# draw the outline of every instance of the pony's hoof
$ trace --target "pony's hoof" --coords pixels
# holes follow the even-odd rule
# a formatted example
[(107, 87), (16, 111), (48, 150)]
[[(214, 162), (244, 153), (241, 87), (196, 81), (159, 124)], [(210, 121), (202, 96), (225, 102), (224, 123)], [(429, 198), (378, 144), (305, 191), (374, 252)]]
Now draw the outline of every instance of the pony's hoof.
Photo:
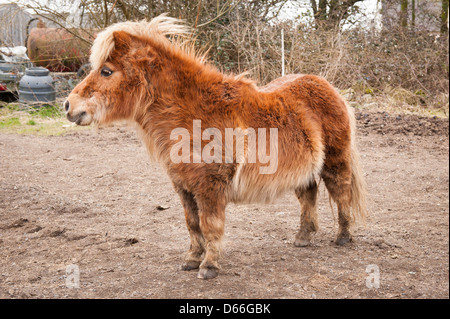
[(186, 261), (181, 267), (181, 268), (183, 271), (187, 271), (194, 270), (199, 268), (200, 262), (198, 261)]
[(294, 246), (299, 247), (305, 247), (310, 245), (311, 243), (309, 239), (304, 239), (297, 238), (294, 242)]
[(342, 246), (352, 241), (352, 239), (351, 235), (347, 234), (348, 235), (339, 235), (336, 240), (335, 243), (340, 246)]
[(218, 269), (214, 268), (200, 268), (197, 278), (207, 280), (207, 279), (211, 279), (217, 277), (219, 272)]

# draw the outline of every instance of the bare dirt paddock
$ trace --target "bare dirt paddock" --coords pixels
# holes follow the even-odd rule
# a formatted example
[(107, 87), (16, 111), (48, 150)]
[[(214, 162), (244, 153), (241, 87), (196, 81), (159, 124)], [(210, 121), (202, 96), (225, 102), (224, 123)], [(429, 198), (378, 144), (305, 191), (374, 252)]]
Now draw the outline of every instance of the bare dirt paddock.
[[(366, 224), (354, 228), (354, 242), (340, 248), (333, 243), (337, 226), (330, 209), (326, 192), (321, 184), (319, 211), (320, 228), (310, 247), (297, 248), (292, 244), (299, 225), (300, 206), (294, 195), (288, 194), (272, 205), (228, 206), (221, 274), (209, 282), (196, 279), (196, 272), (185, 272), (179, 269), (189, 245), (189, 239), (180, 202), (163, 170), (158, 165), (149, 163), (147, 153), (133, 131), (123, 126), (87, 130), (60, 136), (37, 136), (0, 133), (0, 298), (284, 298), (449, 298), (449, 162), (448, 120), (373, 112), (358, 112), (358, 142), (370, 194), (369, 202), (370, 216)], [(66, 283), (67, 275), (73, 276), (71, 265), (75, 265), (80, 271), (79, 288), (67, 288)], [(373, 287), (375, 271), (379, 269), (379, 288)]]

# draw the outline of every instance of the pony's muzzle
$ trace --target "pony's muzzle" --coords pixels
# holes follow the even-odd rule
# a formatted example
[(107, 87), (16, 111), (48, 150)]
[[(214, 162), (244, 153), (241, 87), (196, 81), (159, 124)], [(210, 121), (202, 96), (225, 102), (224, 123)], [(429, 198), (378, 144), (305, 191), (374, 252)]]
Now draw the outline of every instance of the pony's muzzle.
[(63, 105), (66, 115), (67, 119), (71, 122), (75, 123), (78, 125), (85, 126), (90, 125), (93, 120), (94, 115), (92, 111), (92, 105), (90, 108), (86, 99), (81, 97), (77, 94), (71, 93), (68, 97), (64, 102)]
[(87, 113), (84, 111), (81, 112), (75, 115), (71, 115), (70, 113), (67, 113), (67, 118), (70, 122), (74, 122), (78, 125), (81, 125), (83, 123), (83, 119), (86, 117)]

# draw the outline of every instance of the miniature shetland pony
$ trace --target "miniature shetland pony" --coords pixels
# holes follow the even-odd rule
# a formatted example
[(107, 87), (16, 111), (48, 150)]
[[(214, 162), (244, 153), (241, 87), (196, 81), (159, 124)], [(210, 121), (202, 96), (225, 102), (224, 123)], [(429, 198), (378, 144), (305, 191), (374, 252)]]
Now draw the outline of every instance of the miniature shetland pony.
[[(364, 217), (366, 213), (365, 188), (355, 141), (355, 122), (353, 113), (339, 94), (325, 79), (311, 75), (288, 75), (259, 88), (243, 76), (225, 75), (206, 62), (204, 57), (195, 51), (193, 45), (183, 40), (189, 38), (190, 30), (179, 20), (162, 15), (150, 21), (116, 23), (98, 34), (92, 46), (90, 60), (93, 71), (73, 89), (64, 104), (68, 120), (79, 125), (102, 124), (120, 120), (128, 120), (136, 123), (141, 136), (149, 152), (166, 171), (181, 200), (190, 237), (190, 247), (182, 266), (183, 270), (199, 269), (198, 277), (204, 279), (216, 278), (220, 269), (221, 241), (224, 233), (225, 209), (229, 202), (240, 203), (269, 202), (286, 192), (295, 193), (301, 205), (300, 229), (295, 237), (295, 246), (307, 246), (318, 228), (317, 215), (317, 178), (321, 178), (338, 209), (338, 231), (336, 244), (342, 245), (352, 240), (350, 229), (356, 217)], [(219, 153), (212, 162), (194, 161), (194, 148), (188, 148), (182, 161), (173, 161), (173, 148), (181, 139), (173, 134), (174, 130), (180, 129), (188, 134), (188, 147), (194, 143), (194, 121), (201, 121), (202, 128), (214, 128), (214, 139), (224, 137), (228, 129), (258, 132), (262, 129), (276, 129), (276, 139), (258, 136), (258, 141), (271, 143), (270, 150), (276, 153), (276, 169), (263, 174), (261, 168), (268, 166), (259, 158), (250, 162), (249, 133), (244, 143), (244, 151), (239, 153), (233, 148), (232, 157), (227, 159)], [(216, 146), (237, 147), (238, 134), (234, 134), (230, 146), (218, 139)], [(202, 132), (201, 147), (206, 147), (212, 136)], [(261, 155), (267, 155), (267, 149), (263, 149)]]

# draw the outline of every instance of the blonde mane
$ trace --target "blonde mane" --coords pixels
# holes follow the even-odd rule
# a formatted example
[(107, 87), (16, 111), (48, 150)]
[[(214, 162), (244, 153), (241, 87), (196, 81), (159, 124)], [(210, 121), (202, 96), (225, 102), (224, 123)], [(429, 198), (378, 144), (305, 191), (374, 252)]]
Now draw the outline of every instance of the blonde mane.
[[(98, 34), (91, 49), (90, 62), (93, 70), (99, 69), (109, 57), (115, 47), (113, 33), (117, 31), (123, 31), (135, 36), (146, 37), (152, 38), (152, 40), (167, 44), (171, 43), (166, 36), (171, 35), (175, 35), (189, 37), (192, 33), (191, 28), (185, 25), (183, 21), (179, 19), (168, 17), (165, 13), (154, 18), (150, 21), (145, 20), (137, 21), (129, 21), (117, 23), (110, 26)], [(184, 47), (189, 50), (189, 46)], [(183, 45), (179, 45), (180, 49)]]

